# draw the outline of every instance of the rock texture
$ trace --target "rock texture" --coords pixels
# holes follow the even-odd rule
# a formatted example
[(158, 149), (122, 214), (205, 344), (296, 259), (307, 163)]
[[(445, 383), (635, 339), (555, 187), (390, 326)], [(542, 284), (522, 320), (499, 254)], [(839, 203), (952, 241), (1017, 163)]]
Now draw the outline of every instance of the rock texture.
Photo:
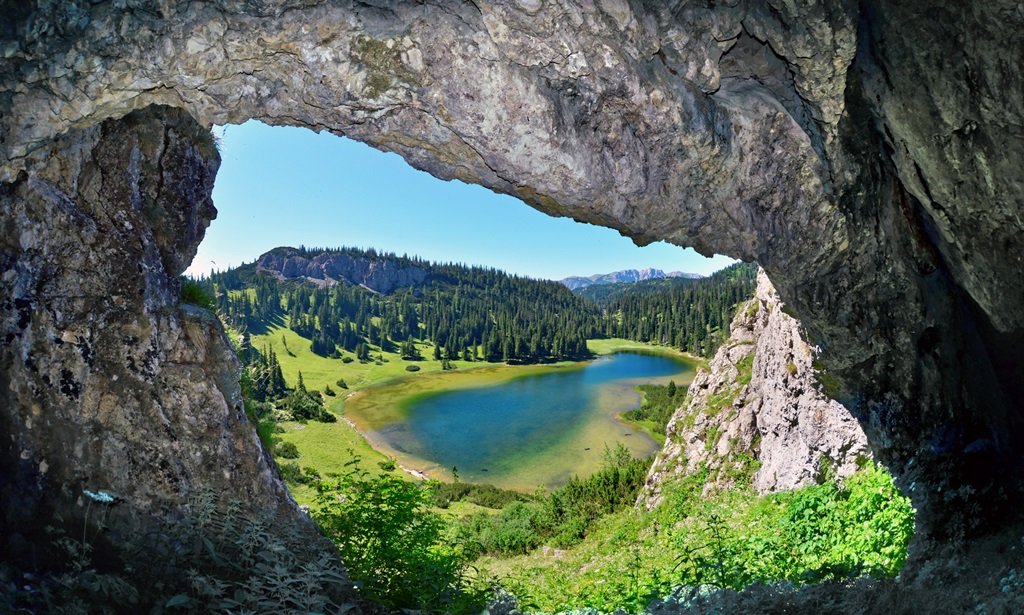
[(427, 279), (428, 273), (425, 269), (412, 265), (405, 265), (396, 259), (384, 257), (377, 258), (341, 253), (322, 253), (309, 258), (293, 248), (278, 248), (260, 256), (256, 263), (257, 270), (266, 271), (285, 279), (301, 279), (323, 286), (330, 286), (340, 282), (361, 286), (385, 294), (397, 289), (419, 285)]
[[(173, 536), (173, 527), (162, 525), (201, 491), (233, 495), (244, 503), (241, 510), (271, 512), (303, 531), (310, 545), (327, 544), (294, 505), (244, 411), (239, 384), (240, 365), (217, 317), (204, 309), (179, 304), (179, 275), (188, 265), (215, 210), (209, 198), (219, 159), (210, 135), (182, 110), (154, 108), (64, 135), (26, 161), (26, 170), (0, 190), (0, 270), (0, 440), (0, 546), (7, 561), (42, 565), (54, 540), (43, 531), (45, 526), (69, 529), (72, 536), (90, 536), (100, 566), (117, 569), (106, 548), (130, 544), (146, 550), (151, 533)], [(111, 494), (116, 500), (104, 514), (106, 531), (86, 492)], [(144, 560), (123, 562), (140, 570), (154, 565)]]
[[(0, 177), (6, 195), (32, 178), (34, 160), (71, 129), (84, 129), (158, 102), (184, 109), (204, 124), (260, 120), (340, 133), (401, 155), (417, 168), (517, 195), (541, 210), (619, 229), (641, 243), (660, 239), (760, 262), (822, 356), (840, 398), (862, 424), (875, 456), (892, 469), (919, 509), (914, 569), (937, 549), (999, 535), (1016, 542), (1021, 521), (1024, 422), (1024, 277), (1019, 275), (1023, 249), (1024, 80), (1018, 68), (1024, 55), (1024, 10), (1016, 0), (938, 4), (927, 0), (740, 0), (692, 2), (538, 0), (499, 2), (322, 2), (317, 0), (119, 1), (4, 1), (0, 24)], [(18, 471), (18, 480), (42, 460), (31, 452)], [(94, 246), (82, 242), (76, 262), (89, 262)], [(3, 372), (5, 384), (22, 377)]]
[(855, 471), (870, 455), (865, 434), (847, 408), (826, 396), (814, 370), (815, 351), (802, 338), (798, 321), (783, 312), (784, 306), (764, 272), (759, 270), (755, 298), (740, 306), (731, 326), (730, 337), (717, 352), (706, 370), (701, 369), (688, 389), (687, 403), (676, 411), (668, 425), (666, 442), (651, 468), (640, 501), (650, 509), (659, 503), (662, 484), (676, 476), (694, 473), (705, 466), (711, 472), (705, 491), (734, 485), (737, 480), (748, 481), (761, 494), (797, 488), (830, 477), (842, 479)]

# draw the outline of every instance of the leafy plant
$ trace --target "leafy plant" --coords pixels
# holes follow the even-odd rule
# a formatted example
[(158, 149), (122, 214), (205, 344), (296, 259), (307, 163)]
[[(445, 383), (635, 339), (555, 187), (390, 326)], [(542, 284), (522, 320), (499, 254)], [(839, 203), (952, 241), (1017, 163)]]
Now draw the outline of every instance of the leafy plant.
[(366, 597), (387, 607), (456, 612), (474, 612), (482, 609), (490, 592), (489, 583), (472, 575), (464, 551), (444, 539), (445, 524), (442, 518), (429, 510), (431, 499), (429, 487), (407, 481), (388, 472), (373, 477), (360, 470), (352, 470), (333, 482), (321, 482), (313, 515), (325, 533), (337, 545), (353, 579), (357, 581)]
[(572, 546), (584, 538), (592, 524), (602, 516), (632, 505), (635, 501), (650, 463), (648, 459), (633, 459), (627, 448), (620, 443), (615, 449), (605, 449), (602, 467), (597, 473), (585, 479), (573, 478), (564, 486), (543, 498), (530, 501), (514, 501), (505, 506), (499, 515), (481, 513), (464, 518), (458, 526), (459, 535), (467, 550), (506, 556), (525, 553), (545, 543), (560, 547)]
[(212, 311), (217, 309), (216, 302), (211, 293), (202, 283), (183, 277), (181, 285), (181, 302), (198, 306)]
[(299, 458), (299, 452), (296, 445), (292, 442), (283, 441), (277, 443), (274, 447), (274, 454), (279, 457), (286, 459), (295, 459)]

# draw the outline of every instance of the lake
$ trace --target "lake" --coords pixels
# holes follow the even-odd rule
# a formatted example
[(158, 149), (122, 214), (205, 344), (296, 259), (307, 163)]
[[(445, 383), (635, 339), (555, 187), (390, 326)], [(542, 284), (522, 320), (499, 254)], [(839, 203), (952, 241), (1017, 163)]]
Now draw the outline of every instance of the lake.
[[(574, 475), (586, 476), (599, 469), (604, 449), (623, 442), (637, 458), (657, 453), (659, 446), (651, 437), (617, 419), (620, 413), (638, 407), (641, 395), (633, 388), (640, 383), (666, 383), (671, 379), (687, 385), (694, 375), (690, 364), (669, 356), (623, 352), (571, 367), (530, 366), (526, 376), (515, 375), (516, 367), (491, 368), (505, 381), (488, 386), (473, 386), (474, 382), (487, 381), (474, 371), (447, 375), (456, 388), (416, 391), (416, 377), (403, 383), (404, 391), (388, 387), (346, 404), (346, 412), (375, 447), (396, 458), (404, 465), (432, 476), (450, 478), (452, 467), (457, 468), (461, 481), (489, 482), (500, 486), (529, 491), (541, 486), (555, 489)], [(391, 403), (398, 405), (398, 412), (384, 410), (380, 393), (390, 393)]]

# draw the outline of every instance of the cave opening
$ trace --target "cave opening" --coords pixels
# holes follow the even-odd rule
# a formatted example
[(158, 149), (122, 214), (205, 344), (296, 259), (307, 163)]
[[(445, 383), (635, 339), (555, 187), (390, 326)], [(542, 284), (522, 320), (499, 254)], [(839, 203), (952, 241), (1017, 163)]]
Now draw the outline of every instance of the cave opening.
[[(215, 128), (222, 160), (213, 192), (214, 203), (219, 209), (218, 217), (208, 231), (208, 236), (218, 239), (215, 235), (220, 227), (224, 236), (248, 237), (252, 229), (259, 229), (258, 238), (244, 243), (250, 254), (234, 261), (241, 264), (248, 260), (263, 262), (262, 254), (289, 242), (299, 245), (340, 245), (353, 244), (372, 247), (386, 246), (396, 253), (416, 252), (416, 247), (408, 251), (402, 242), (411, 239), (427, 237), (437, 240), (443, 251), (465, 237), (482, 237), (489, 247), (500, 253), (502, 247), (494, 245), (510, 235), (513, 239), (527, 232), (533, 233), (532, 244), (515, 240), (512, 254), (526, 250), (539, 252), (552, 247), (543, 245), (557, 240), (562, 245), (578, 245), (570, 236), (576, 223), (563, 220), (552, 233), (542, 227), (551, 219), (505, 197), (498, 197), (488, 191), (455, 183), (443, 183), (425, 174), (405, 175), (395, 173), (395, 167), (379, 163), (365, 164), (367, 156), (375, 156), (411, 171), (402, 161), (344, 141), (332, 135), (315, 135), (303, 129), (277, 128), (251, 122), (245, 125)], [(258, 317), (244, 323), (237, 320), (237, 309), (218, 296), (225, 293), (260, 293), (252, 286), (232, 287), (231, 258), (222, 256), (217, 247), (204, 243), (199, 245), (196, 256), (187, 273), (201, 280), (215, 280), (212, 292), (222, 317), (229, 313), (236, 316), (230, 323), (229, 333), (245, 363), (247, 355), (275, 354), (283, 365), (288, 389), (293, 389), (296, 379), (305, 370), (304, 387), (323, 397), (329, 412), (342, 415), (343, 404), (334, 403), (348, 395), (374, 394), (372, 389), (360, 392), (367, 376), (353, 376), (339, 368), (359, 361), (356, 349), (336, 347), (329, 351), (316, 351), (315, 340), (310, 351), (311, 335), (304, 331), (298, 335), (286, 319), (296, 316), (273, 316), (261, 324)], [(323, 423), (309, 417), (296, 420), (280, 415), (283, 404), (275, 406), (279, 413), (275, 422), (261, 422), (260, 433), (264, 446), (275, 458), (293, 496), (305, 507), (321, 505), (315, 486), (322, 480), (324, 485), (336, 480), (337, 490), (343, 482), (348, 488), (370, 493), (383, 486), (364, 476), (356, 480), (344, 472), (353, 461), (368, 469), (368, 475), (376, 474), (381, 469), (410, 479), (399, 470), (404, 470), (419, 478), (428, 478), (402, 457), (397, 465), (395, 457), (383, 457), (364, 440), (351, 421), (343, 417), (343, 423)], [(816, 498), (839, 508), (860, 497), (863, 490), (879, 490), (885, 498), (902, 499), (885, 472), (867, 462), (868, 453), (863, 443), (843, 445), (862, 447), (850, 453), (847, 464), (868, 468), (864, 473), (857, 474), (850, 488), (828, 492), (836, 470), (824, 462), (816, 467), (815, 478), (808, 483), (819, 486), (800, 490), (793, 496), (783, 493), (778, 496), (774, 514), (763, 514), (773, 506), (766, 503), (755, 504), (749, 499), (736, 507), (740, 512), (734, 514), (721, 498), (710, 496), (701, 513), (693, 515), (689, 532), (699, 540), (721, 530), (719, 517), (733, 516), (732, 523), (745, 514), (743, 522), (759, 528), (776, 523)], [(877, 549), (897, 549), (874, 561), (858, 563), (845, 572), (818, 572), (826, 578), (833, 574), (895, 574), (906, 555), (897, 553), (905, 547), (913, 521), (907, 504), (903, 504), (904, 510), (901, 514), (898, 507), (884, 511), (886, 515), (902, 514), (902, 517), (887, 517), (884, 522), (893, 526), (886, 529), (875, 527), (870, 531), (881, 534), (888, 530), (889, 536), (878, 540)], [(491, 508), (452, 494), (452, 478), (459, 486), (459, 472), (453, 467), (453, 473), (432, 471), (429, 478), (441, 476), (450, 484), (434, 493), (417, 512), (423, 514), (434, 512), (448, 513), (455, 511), (450, 531), (467, 531), (465, 527), (487, 522), (476, 521), (459, 525), (458, 521), (475, 513), (500, 517), (526, 514), (514, 505), (507, 514), (502, 507)], [(532, 544), (528, 535), (515, 538), (503, 535), (489, 543), (490, 551), (480, 552), (490, 563), (509, 568), (513, 575), (529, 567), (529, 550), (520, 554), (519, 549), (526, 549)], [(647, 506), (667, 500), (676, 503), (707, 491), (699, 482), (700, 478), (714, 482), (699, 471), (688, 479), (686, 488), (659, 485)], [(583, 535), (573, 539), (551, 534), (546, 540), (557, 546), (539, 544), (534, 547), (546, 554), (556, 552), (555, 559), (563, 558), (575, 548), (594, 550), (592, 544), (604, 541), (607, 537), (592, 537), (580, 547)], [(387, 371), (389, 362), (416, 365), (419, 372), (419, 362), (408, 363), (398, 352), (399, 343), (393, 343), (386, 351), (384, 341), (370, 345), (368, 363)], [(661, 587), (661, 596), (653, 586), (643, 588), (639, 585), (633, 589), (622, 587), (622, 597), (595, 603), (600, 609), (626, 605), (622, 598), (631, 591), (637, 594), (632, 608), (647, 607), (637, 600), (663, 599), (672, 592)], [(726, 586), (741, 582), (774, 580), (770, 574), (784, 574), (781, 567), (774, 572), (746, 570), (739, 572), (746, 564), (739, 563), (748, 553), (732, 562), (735, 578), (705, 579)], [(582, 272), (581, 267), (602, 268), (588, 261), (582, 248), (574, 250), (577, 254), (567, 255), (565, 247), (556, 247), (553, 253), (539, 256), (548, 264), (555, 259), (568, 262), (570, 269), (564, 271)], [(429, 217), (433, 216), (447, 222), (454, 218), (471, 216), (484, 222), (479, 228), (429, 228)], [(414, 185), (409, 189), (390, 197), (415, 206), (397, 211), (386, 211), (391, 206), (380, 194), (404, 179)], [(645, 553), (647, 557), (666, 548), (666, 544), (646, 542), (638, 533), (623, 545), (625, 549)], [(752, 470), (744, 466), (754, 462), (753, 452), (739, 451), (738, 461), (714, 477), (730, 471), (739, 476)], [(822, 543), (816, 548), (823, 549), (843, 530), (823, 523), (816, 529), (822, 533), (814, 538)], [(638, 494), (632, 493), (629, 504), (617, 503), (619, 517), (611, 517), (603, 523), (630, 526), (637, 518), (622, 519)], [(451, 202), (456, 199), (447, 188), (472, 191), (467, 209), (453, 212)], [(694, 568), (693, 574), (706, 575), (713, 567), (710, 559), (695, 558), (687, 564)], [(486, 530), (493, 533), (510, 532), (509, 526), (526, 520), (529, 525), (539, 523), (527, 515), (521, 519), (515, 519)], [(597, 244), (602, 252), (629, 253), (613, 249), (588, 229), (585, 242)], [(384, 521), (364, 518), (364, 527), (346, 527), (348, 531), (360, 536)], [(520, 222), (491, 207), (506, 208), (517, 207), (526, 214), (527, 220)], [(508, 505), (502, 498), (516, 498), (513, 492), (506, 492), (487, 484), (491, 498)], [(303, 276), (272, 269), (273, 265), (267, 270), (280, 281), (303, 280)], [(791, 377), (796, 369), (791, 352), (781, 364)], [(731, 322), (734, 311), (757, 309), (752, 305), (730, 305), (726, 306)], [(821, 407), (813, 410), (818, 422), (828, 421), (821, 415), (836, 409)], [(580, 594), (563, 596), (562, 600), (580, 600), (590, 589), (576, 589)], [(332, 527), (326, 517), (314, 514), (330, 536)], [(546, 609), (558, 604), (550, 595), (535, 598), (544, 601)], [(473, 262), (473, 257), (441, 257), (437, 260)], [(368, 236), (378, 236), (382, 227), (388, 235), (382, 241), (364, 240)], [(706, 273), (719, 267), (710, 259), (703, 259)], [(653, 526), (674, 524), (667, 518), (645, 523)], [(678, 553), (670, 556), (673, 566), (680, 565), (675, 559), (686, 550), (677, 544)], [(353, 214), (363, 209), (371, 214), (370, 220), (361, 219)], [(358, 582), (373, 586), (376, 579), (359, 576)], [(736, 537), (742, 540), (765, 540), (764, 535)], [(327, 280), (313, 276), (309, 281), (321, 287)], [(600, 230), (605, 236), (625, 241), (612, 231)], [(399, 222), (404, 218), (415, 218), (409, 227), (402, 227)], [(672, 245), (669, 257), (677, 257), (682, 250)], [(609, 579), (595, 578), (588, 581), (596, 587)], [(404, 606), (430, 607), (432, 603), (425, 601)], [(479, 577), (460, 589), (467, 594)], [(429, 568), (416, 571), (421, 577), (433, 574)], [(664, 574), (655, 564), (647, 574)], [(631, 532), (620, 527), (618, 541)], [(274, 135), (283, 133), (296, 136), (274, 140)], [(436, 186), (444, 186), (447, 192), (431, 193)], [(502, 236), (493, 236), (488, 231), (499, 228)], [(706, 447), (717, 446), (718, 440), (709, 440)], [(310, 247), (308, 257), (314, 256), (319, 250)], [(462, 363), (463, 370), (473, 368), (473, 363)], [(429, 355), (431, 346), (425, 344), (423, 355)], [(752, 440), (738, 446), (758, 446)], [(707, 548), (710, 544), (694, 544), (690, 547)], [(288, 221), (277, 221), (280, 215), (290, 216)], [(273, 412), (265, 409), (260, 414), (265, 418)], [(344, 214), (332, 220), (333, 210)], [(304, 234), (312, 231), (320, 234), (312, 238)], [(350, 490), (343, 496), (351, 501), (353, 494)], [(357, 574), (365, 575), (367, 571), (359, 566)], [(647, 264), (652, 264), (649, 256), (641, 256)], [(777, 489), (790, 490), (780, 482)], [(497, 206), (486, 202), (498, 198)], [(646, 469), (651, 463), (649, 458), (642, 466)], [(894, 567), (888, 557), (900, 562)], [(314, 144), (311, 140), (319, 140), (326, 145)], [(251, 309), (259, 314), (260, 308), (255, 305)], [(287, 201), (288, 207), (280, 207), (281, 201)], [(857, 523), (869, 523), (866, 516)], [(237, 223), (238, 216), (249, 219)], [(471, 491), (477, 487), (470, 485), (464, 488)], [(300, 240), (286, 239), (290, 234)], [(753, 365), (740, 363), (749, 370)], [(555, 277), (560, 274), (550, 273), (546, 277)], [(349, 364), (337, 361), (348, 358)], [(836, 516), (829, 521), (839, 523)], [(588, 476), (581, 476), (583, 485)], [(343, 167), (348, 173), (337, 172)], [(346, 283), (342, 279), (330, 282)], [(774, 545), (780, 551), (786, 547)], [(725, 551), (715, 551), (717, 557)], [(381, 599), (393, 599), (390, 594)], [(768, 508), (754, 511), (759, 506)], [(336, 526), (333, 535), (338, 538)]]
[[(873, 588), (866, 609), (883, 610), (909, 594), (954, 609), (1018, 610), (1024, 585), (1020, 580), (1022, 406), (1020, 396), (1022, 276), (1020, 74), (1008, 60), (1021, 55), (1021, 11), (995, 3), (959, 3), (934, 20), (932, 2), (868, 2), (778, 7), (754, 3), (546, 2), (486, 3), (165, 3), (151, 9), (112, 3), (15, 3), (0, 28), (0, 198), (3, 203), (0, 291), (4, 344), (0, 349), (3, 527), (6, 551), (32, 562), (53, 518), (81, 530), (83, 517), (110, 527), (112, 541), (153, 533), (153, 518), (197, 521), (201, 505), (187, 501), (196, 484), (281, 513), (284, 526), (303, 531), (248, 424), (233, 375), (233, 353), (201, 311), (178, 305), (177, 282), (201, 233), (216, 169), (207, 144), (193, 147), (201, 127), (252, 119), (337, 132), (397, 153), (428, 172), (516, 195), (539, 210), (612, 227), (643, 242), (663, 240), (760, 262), (818, 347), (839, 397), (854, 411), (878, 459), (890, 467), (919, 510), (912, 562), (897, 583)], [(815, 127), (813, 140), (770, 86), (721, 87), (723, 54), (742, 31), (771, 48), (768, 68), (784, 75)], [(764, 64), (752, 43), (724, 62)], [(173, 563), (173, 545), (165, 544), (152, 565)], [(751, 74), (734, 63), (732, 75)]]

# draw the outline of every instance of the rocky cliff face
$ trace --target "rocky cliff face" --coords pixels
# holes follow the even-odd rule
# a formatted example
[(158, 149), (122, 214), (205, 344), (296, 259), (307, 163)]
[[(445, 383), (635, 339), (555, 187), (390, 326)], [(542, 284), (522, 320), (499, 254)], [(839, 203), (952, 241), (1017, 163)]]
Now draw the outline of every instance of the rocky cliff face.
[(759, 494), (797, 488), (831, 475), (841, 479), (857, 470), (859, 464), (871, 456), (865, 436), (853, 415), (841, 404), (827, 397), (814, 370), (815, 351), (802, 339), (799, 323), (783, 311), (784, 306), (764, 272), (759, 270), (755, 297), (739, 308), (731, 326), (730, 335), (705, 370), (700, 371), (689, 388), (686, 404), (675, 412), (667, 428), (668, 439), (651, 469), (640, 501), (650, 509), (659, 503), (662, 485), (676, 476), (693, 473), (706, 466), (712, 473), (706, 490), (731, 486), (737, 481), (749, 481)]
[[(179, 303), (179, 275), (188, 265), (215, 210), (209, 198), (219, 159), (210, 135), (181, 110), (154, 108), (64, 135), (27, 162), (27, 171), (0, 190), (3, 214), (0, 241), (0, 409), (0, 496), (3, 502), (0, 531), (6, 561), (45, 567), (46, 558), (63, 556), (51, 550), (55, 540), (44, 527), (63, 528), (73, 537), (88, 536), (101, 568), (117, 571), (117, 553), (127, 558), (121, 564), (141, 571), (159, 568), (154, 535), (173, 543), (175, 528), (165, 524), (201, 492), (236, 495), (245, 511), (274, 514), (304, 533), (309, 544), (331, 548), (294, 505), (244, 411), (239, 384), (240, 364), (215, 314)], [(101, 515), (86, 492), (107, 494), (115, 500)], [(128, 543), (144, 554), (135, 561), (122, 552)]]
[(427, 270), (413, 266), (404, 266), (394, 259), (363, 257), (342, 253), (321, 253), (310, 258), (302, 255), (295, 249), (279, 248), (260, 256), (256, 264), (257, 270), (267, 271), (286, 279), (303, 279), (319, 285), (329, 286), (341, 282), (363, 286), (371, 290), (385, 294), (397, 289), (418, 285), (427, 280)]
[[(1024, 278), (1019, 273), (1024, 253), (1024, 132), (1024, 80), (1014, 61), (1024, 55), (1024, 11), (1017, 1), (937, 3), (926, 0), (851, 0), (680, 2), (539, 0), (499, 2), (349, 2), (234, 0), (206, 3), (168, 2), (4, 2), (0, 27), (0, 180), (6, 197), (21, 202), (43, 155), (64, 135), (158, 102), (182, 108), (205, 125), (250, 119), (334, 131), (399, 154), (418, 168), (518, 196), (542, 211), (616, 228), (641, 244), (660, 239), (760, 262), (821, 353), (838, 396), (863, 426), (875, 456), (892, 469), (918, 509), (918, 534), (906, 583), (938, 549), (969, 547), (986, 536), (1018, 542), (1024, 469)], [(16, 441), (35, 406), (23, 395), (11, 413)], [(10, 465), (24, 482), (44, 459), (27, 448), (26, 458)], [(73, 265), (89, 263), (98, 247), (85, 240), (74, 244)], [(144, 292), (146, 269), (121, 272)], [(40, 294), (41, 311), (57, 315), (56, 298)], [(0, 380), (17, 388), (23, 373), (4, 371)], [(65, 261), (47, 252), (46, 265), (60, 271)], [(53, 421), (68, 421), (48, 406), (38, 411)], [(120, 172), (134, 168), (133, 158), (119, 158)], [(4, 224), (12, 227), (13, 205), (4, 209)], [(4, 317), (20, 321), (11, 300)], [(128, 240), (146, 232), (134, 224)]]

